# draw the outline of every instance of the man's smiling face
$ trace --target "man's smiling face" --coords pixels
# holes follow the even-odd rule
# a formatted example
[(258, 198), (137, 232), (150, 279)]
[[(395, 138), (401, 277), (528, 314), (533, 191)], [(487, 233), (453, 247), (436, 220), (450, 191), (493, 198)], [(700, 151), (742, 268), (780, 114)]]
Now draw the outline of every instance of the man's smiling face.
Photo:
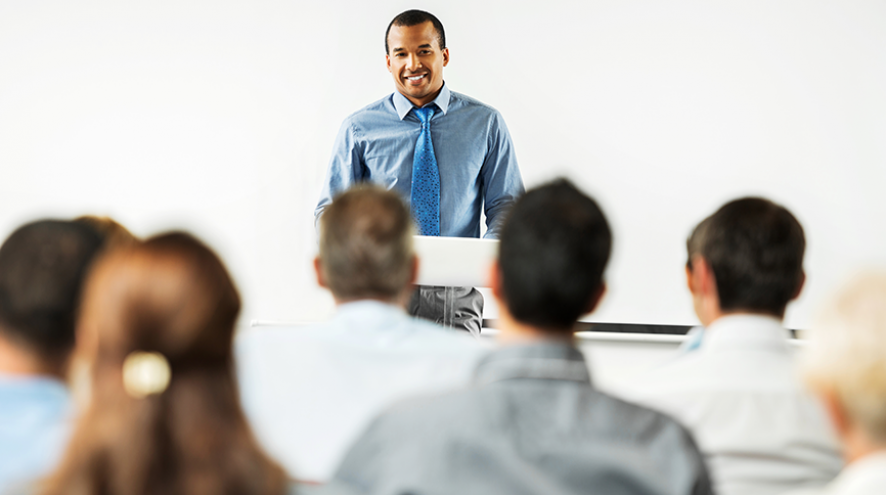
[(389, 52), (386, 56), (387, 66), (394, 79), (397, 90), (406, 97), (415, 105), (420, 107), (434, 100), (443, 86), (442, 69), (448, 64), (449, 58), (448, 48), (440, 49), (438, 34), (431, 21), (412, 26), (392, 26), (388, 35)]

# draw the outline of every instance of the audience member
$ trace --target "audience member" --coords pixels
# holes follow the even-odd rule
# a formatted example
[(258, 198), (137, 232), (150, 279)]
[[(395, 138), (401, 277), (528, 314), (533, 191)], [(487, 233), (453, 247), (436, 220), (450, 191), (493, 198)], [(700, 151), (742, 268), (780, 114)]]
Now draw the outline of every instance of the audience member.
[(381, 495), (414, 493), (517, 494), (703, 494), (712, 493), (702, 457), (688, 432), (676, 422), (659, 413), (608, 396), (593, 388), (585, 358), (573, 343), (573, 328), (579, 316), (594, 309), (604, 292), (603, 273), (611, 251), (611, 235), (608, 223), (595, 202), (563, 179), (531, 191), (517, 201), (502, 229), (499, 259), (491, 274), (492, 292), (500, 307), (500, 342), (505, 345), (484, 358), (475, 371), (472, 387), (434, 397), (418, 398), (400, 403), (375, 419), (346, 456), (328, 489)]
[(80, 223), (88, 226), (94, 229), (104, 238), (106, 247), (126, 246), (138, 240), (128, 229), (110, 217), (104, 216), (85, 215), (75, 218), (74, 222)]
[(803, 268), (805, 237), (801, 225), (787, 209), (762, 198), (744, 198), (727, 203), (695, 228), (688, 240), (687, 282), (698, 318), (705, 328), (700, 347), (646, 376), (626, 396), (670, 414), (690, 428), (706, 457), (716, 488), (720, 495), (764, 495), (781, 493), (796, 486), (821, 486), (835, 476), (842, 464), (836, 440), (819, 405), (808, 395), (795, 375), (788, 331), (781, 326), (787, 304), (799, 295), (805, 279)]
[(824, 495), (869, 495), (886, 493), (886, 273), (881, 272), (858, 277), (845, 287), (823, 312), (819, 322), (810, 334), (809, 341), (800, 361), (802, 376), (822, 401), (844, 448), (844, 457), (848, 465), (824, 490), (803, 492)]
[(72, 412), (70, 396), (64, 382), (69, 358), (75, 339), (75, 321), (82, 281), (90, 263), (102, 245), (101, 237), (89, 227), (66, 221), (44, 220), (24, 225), (11, 234), (0, 248), (0, 492), (40, 477), (53, 468), (63, 450), (68, 437)]
[(231, 493), (280, 495), (290, 490), (284, 472), (261, 452), (249, 429), (238, 400), (232, 364), (232, 338), (241, 300), (224, 266), (212, 251), (188, 234), (171, 233), (113, 251), (102, 258), (88, 278), (78, 328), (78, 351), (92, 363), (91, 402), (79, 421), (59, 470), (46, 483), (44, 494), (111, 495), (131, 493), (209, 495)]
[[(484, 349), (477, 340), (462, 332), (445, 329), (407, 315), (404, 308), (416, 279), (418, 261), (412, 246), (413, 227), (410, 212), (396, 193), (364, 184), (337, 196), (320, 219), (320, 250), (314, 264), (319, 285), (330, 290), (338, 307), (332, 321), (305, 328), (267, 328), (245, 334), (238, 340), (238, 358), (244, 402), (263, 443), (301, 480), (326, 481), (355, 437), (384, 406), (406, 395), (441, 390), (468, 382), (473, 364)], [(294, 362), (299, 372), (284, 374), (283, 370), (292, 369)], [(463, 417), (452, 417), (453, 424), (461, 422)], [(280, 389), (267, 384), (280, 383)]]

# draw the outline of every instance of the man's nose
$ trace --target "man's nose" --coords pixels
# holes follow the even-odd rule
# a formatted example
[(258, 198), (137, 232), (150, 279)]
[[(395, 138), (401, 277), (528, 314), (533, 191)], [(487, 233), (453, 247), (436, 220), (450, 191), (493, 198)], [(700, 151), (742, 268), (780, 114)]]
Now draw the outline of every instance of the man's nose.
[(407, 70), (414, 71), (421, 67), (420, 59), (414, 54), (409, 54), (407, 62)]

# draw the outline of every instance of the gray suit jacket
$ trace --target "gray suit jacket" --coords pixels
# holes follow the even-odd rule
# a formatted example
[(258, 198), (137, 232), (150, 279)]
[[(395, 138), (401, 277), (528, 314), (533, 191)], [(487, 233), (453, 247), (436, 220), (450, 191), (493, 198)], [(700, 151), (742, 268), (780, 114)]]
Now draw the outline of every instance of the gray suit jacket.
[(477, 368), (473, 387), (456, 392), (399, 403), (376, 419), (353, 446), (326, 489), (331, 493), (358, 493), (378, 495), (497, 494), (570, 495), (575, 494), (700, 495), (713, 493), (703, 459), (688, 431), (667, 416), (601, 393), (592, 387), (584, 356), (574, 346), (558, 343), (505, 347), (486, 356)]

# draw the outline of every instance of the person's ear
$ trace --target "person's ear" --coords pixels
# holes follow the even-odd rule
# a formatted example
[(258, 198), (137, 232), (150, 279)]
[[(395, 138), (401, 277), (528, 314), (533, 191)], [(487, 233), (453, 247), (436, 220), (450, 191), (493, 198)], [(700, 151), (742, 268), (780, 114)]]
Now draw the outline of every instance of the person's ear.
[(323, 275), (322, 264), (320, 257), (316, 256), (313, 262), (316, 279), (318, 286), (328, 289), (328, 286)]
[(691, 269), (687, 268), (687, 274), (689, 289), (695, 295), (701, 295), (708, 296), (716, 293), (716, 280), (712, 269), (706, 259), (699, 255), (694, 255), (691, 261)]
[(806, 276), (805, 271), (801, 271), (800, 278), (799, 282), (795, 291), (790, 300), (794, 300), (798, 298), (801, 293), (806, 281)]
[(489, 272), (489, 286), (494, 297), (499, 301), (504, 301), (503, 286), (501, 278), (501, 272), (498, 260), (496, 260), (490, 265)]
[(606, 292), (607, 288), (606, 283), (602, 280), (600, 285), (596, 292), (594, 293), (589, 301), (588, 306), (585, 312), (587, 314), (592, 312), (596, 309), (603, 297)]
[(386, 67), (389, 72), (393, 71), (392, 70), (391, 66), (391, 62), (390, 55), (386, 54), (385, 56), (386, 62)]
[(835, 432), (841, 438), (845, 438), (849, 434), (851, 426), (849, 418), (836, 393), (833, 389), (826, 389), (822, 390), (818, 390), (816, 394), (821, 402), (826, 413), (829, 418)]
[(447, 66), (449, 62), (449, 49), (445, 47), (442, 51), (443, 61), (443, 67)]

